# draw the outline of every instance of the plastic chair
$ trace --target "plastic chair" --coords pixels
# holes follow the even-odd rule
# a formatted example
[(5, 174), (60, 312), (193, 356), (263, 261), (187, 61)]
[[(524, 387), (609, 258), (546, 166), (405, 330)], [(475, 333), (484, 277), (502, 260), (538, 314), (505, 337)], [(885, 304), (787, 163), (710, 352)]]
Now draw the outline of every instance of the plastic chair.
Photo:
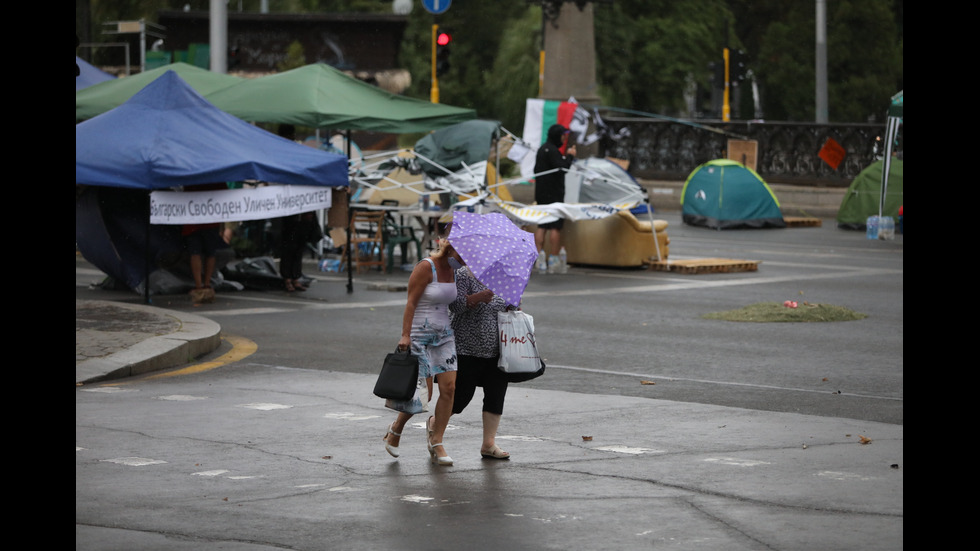
[(387, 259), (386, 269), (387, 273), (391, 273), (393, 269), (394, 256), (393, 252), (395, 246), (400, 246), (401, 250), (401, 256), (403, 263), (407, 257), (407, 251), (409, 243), (414, 243), (416, 250), (416, 260), (419, 261), (423, 258), (421, 241), (415, 234), (415, 229), (408, 225), (398, 224), (389, 213), (384, 218), (384, 230), (383, 235), (385, 243), (385, 252)]
[(350, 221), (350, 231), (351, 237), (348, 245), (351, 249), (351, 263), (359, 274), (363, 268), (377, 267), (384, 270), (384, 227), (385, 213), (381, 211), (360, 210), (354, 209)]

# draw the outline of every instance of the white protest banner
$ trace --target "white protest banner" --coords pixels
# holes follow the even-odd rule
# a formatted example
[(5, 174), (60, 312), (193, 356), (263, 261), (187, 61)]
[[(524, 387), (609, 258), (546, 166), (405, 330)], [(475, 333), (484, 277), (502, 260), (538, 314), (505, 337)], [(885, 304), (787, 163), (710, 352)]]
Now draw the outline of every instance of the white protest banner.
[(176, 225), (270, 219), (331, 207), (333, 187), (282, 185), (269, 185), (252, 188), (199, 191), (153, 191), (150, 197), (150, 224)]
[(632, 208), (634, 204), (612, 205), (595, 203), (588, 204), (555, 203), (543, 205), (524, 205), (519, 203), (498, 201), (478, 197), (459, 202), (453, 205), (453, 209), (475, 209), (479, 205), (491, 206), (505, 213), (513, 219), (525, 224), (542, 224), (564, 219), (572, 221), (600, 219), (615, 214), (621, 210)]

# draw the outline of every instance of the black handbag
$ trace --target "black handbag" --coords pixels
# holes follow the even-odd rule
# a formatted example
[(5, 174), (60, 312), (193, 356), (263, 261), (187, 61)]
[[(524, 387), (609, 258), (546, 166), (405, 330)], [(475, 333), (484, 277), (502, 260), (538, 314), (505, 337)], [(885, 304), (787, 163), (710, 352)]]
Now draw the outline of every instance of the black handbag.
[(374, 394), (380, 398), (404, 401), (412, 399), (417, 387), (419, 368), (418, 358), (411, 354), (409, 350), (400, 351), (396, 348), (395, 352), (386, 354), (382, 368), (374, 388)]

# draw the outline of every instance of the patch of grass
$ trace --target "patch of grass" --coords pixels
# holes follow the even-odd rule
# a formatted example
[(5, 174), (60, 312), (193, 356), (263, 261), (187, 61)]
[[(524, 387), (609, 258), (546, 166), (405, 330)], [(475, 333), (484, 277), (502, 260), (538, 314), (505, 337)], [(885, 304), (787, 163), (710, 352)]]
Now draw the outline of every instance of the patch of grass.
[(740, 309), (706, 314), (702, 318), (727, 321), (746, 322), (825, 322), (852, 321), (867, 318), (866, 314), (855, 312), (845, 307), (821, 304), (800, 303), (797, 308), (791, 308), (775, 302), (763, 302), (746, 306)]

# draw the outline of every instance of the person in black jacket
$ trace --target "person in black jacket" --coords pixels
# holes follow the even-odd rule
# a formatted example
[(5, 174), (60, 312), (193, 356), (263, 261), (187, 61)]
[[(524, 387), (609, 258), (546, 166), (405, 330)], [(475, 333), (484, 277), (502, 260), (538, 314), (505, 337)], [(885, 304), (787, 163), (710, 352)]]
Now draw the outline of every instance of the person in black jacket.
[[(536, 175), (535, 184), (535, 200), (538, 205), (564, 202), (565, 188), (565, 176), (567, 169), (571, 167), (574, 161), (576, 149), (574, 144), (569, 145), (563, 153), (570, 134), (570, 130), (559, 124), (554, 124), (548, 130), (546, 142), (538, 149), (534, 169)], [(564, 220), (560, 218), (554, 222), (539, 224), (535, 233), (536, 246), (539, 252), (537, 267), (540, 272), (556, 272), (561, 270), (559, 255), (561, 244), (560, 234)]]

